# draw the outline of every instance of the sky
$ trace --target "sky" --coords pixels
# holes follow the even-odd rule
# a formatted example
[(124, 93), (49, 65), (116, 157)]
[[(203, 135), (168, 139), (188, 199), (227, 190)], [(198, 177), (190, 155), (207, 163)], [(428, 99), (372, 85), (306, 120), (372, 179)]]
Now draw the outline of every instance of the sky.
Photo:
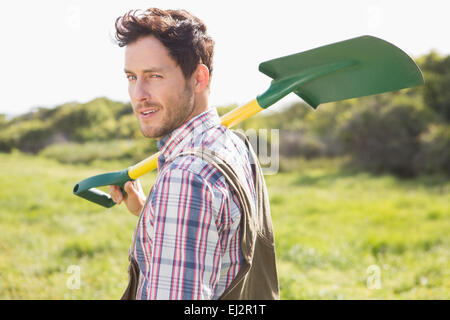
[[(234, 104), (242, 105), (265, 91), (270, 86), (270, 78), (258, 72), (258, 64), (264, 61), (363, 35), (372, 35), (393, 43), (414, 58), (434, 50), (443, 55), (450, 54), (449, 23), (450, 2), (443, 0), (416, 1), (348, 0), (334, 1), (330, 0), (298, 1), (289, 0), (253, 1), (167, 0), (161, 1), (53, 0), (27, 1), (0, 1), (0, 29), (2, 34), (0, 45), (0, 113), (12, 116), (27, 112), (37, 107), (51, 108), (70, 101), (87, 102), (98, 97), (107, 97), (113, 100), (128, 102), (127, 83), (123, 70), (124, 48), (119, 48), (114, 41), (114, 23), (117, 17), (132, 9), (145, 9), (151, 7), (166, 9), (186, 9), (204, 21), (208, 28), (208, 32), (215, 41), (214, 70), (211, 86), (210, 105), (219, 106)], [(270, 108), (284, 105), (299, 98), (291, 94)]]

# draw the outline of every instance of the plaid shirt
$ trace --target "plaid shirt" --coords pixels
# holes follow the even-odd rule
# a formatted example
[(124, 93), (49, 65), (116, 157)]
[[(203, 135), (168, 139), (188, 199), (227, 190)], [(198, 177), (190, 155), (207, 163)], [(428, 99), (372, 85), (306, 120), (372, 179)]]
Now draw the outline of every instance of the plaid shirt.
[(204, 147), (217, 152), (231, 162), (233, 167), (247, 184), (256, 204), (256, 196), (254, 186), (254, 175), (249, 159), (249, 153), (243, 142), (221, 123), (216, 109), (209, 109), (185, 123), (161, 139), (158, 143), (161, 155), (158, 159), (158, 175), (138, 221), (134, 238), (135, 246), (130, 249), (139, 266), (140, 273), (136, 299), (218, 299), (237, 274), (243, 261), (240, 249), (240, 207), (238, 199), (230, 189), (223, 176), (215, 167), (201, 158), (190, 155), (181, 156), (166, 165), (165, 160), (192, 147)]

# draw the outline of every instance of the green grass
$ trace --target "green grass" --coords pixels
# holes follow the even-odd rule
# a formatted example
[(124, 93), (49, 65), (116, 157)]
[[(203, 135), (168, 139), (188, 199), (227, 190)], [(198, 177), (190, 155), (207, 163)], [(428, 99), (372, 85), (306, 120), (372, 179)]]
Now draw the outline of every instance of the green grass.
[[(409, 180), (399, 180), (390, 175), (376, 176), (341, 168), (342, 160), (297, 161), (295, 172), (282, 172), (266, 177), (276, 238), (278, 267), (282, 299), (450, 299), (450, 182), (444, 178), (427, 176)], [(136, 220), (122, 205), (106, 209), (72, 195), (73, 184), (91, 175), (121, 169), (131, 164), (120, 162), (97, 162), (88, 166), (64, 165), (52, 160), (13, 153), (0, 156), (0, 299), (119, 299), (127, 283), (127, 254)], [(67, 284), (74, 275), (68, 272), (72, 265), (80, 267), (80, 289), (69, 289)], [(367, 270), (373, 265), (378, 270), (381, 287), (377, 289), (367, 287), (374, 275)], [(156, 176), (153, 172), (143, 177), (144, 192), (148, 191)]]

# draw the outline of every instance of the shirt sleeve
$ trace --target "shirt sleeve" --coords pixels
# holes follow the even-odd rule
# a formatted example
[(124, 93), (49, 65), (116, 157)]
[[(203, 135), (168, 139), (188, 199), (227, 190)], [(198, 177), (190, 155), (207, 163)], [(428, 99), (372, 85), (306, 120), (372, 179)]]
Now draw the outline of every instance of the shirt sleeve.
[(174, 168), (166, 171), (156, 185), (151, 200), (153, 211), (153, 238), (151, 242), (152, 253), (148, 270), (145, 290), (149, 299), (211, 299), (220, 276), (221, 258), (219, 232), (216, 224), (217, 210), (217, 204), (220, 199), (216, 199), (211, 185), (201, 176), (189, 170)]

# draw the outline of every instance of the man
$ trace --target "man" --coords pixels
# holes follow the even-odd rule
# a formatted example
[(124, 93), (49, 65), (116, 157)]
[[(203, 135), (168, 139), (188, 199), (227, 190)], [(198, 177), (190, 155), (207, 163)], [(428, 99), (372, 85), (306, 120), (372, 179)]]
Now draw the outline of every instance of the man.
[[(255, 186), (255, 177), (258, 172), (252, 169), (249, 148), (242, 139), (221, 124), (216, 110), (208, 106), (214, 42), (206, 33), (206, 27), (200, 20), (184, 10), (163, 10), (152, 8), (143, 12), (131, 11), (116, 20), (116, 36), (119, 46), (125, 46), (125, 73), (129, 83), (128, 89), (132, 105), (144, 136), (157, 139), (161, 155), (158, 159), (158, 177), (147, 199), (138, 180), (124, 185), (125, 197), (117, 186), (110, 186), (111, 196), (116, 203), (125, 203), (129, 211), (139, 217), (130, 251), (130, 277), (135, 274), (136, 285), (129, 285), (125, 298), (148, 299), (190, 299), (251, 298), (257, 290), (256, 286), (248, 284), (255, 245), (254, 237), (244, 242), (244, 236), (257, 233), (247, 232), (242, 236), (243, 230), (248, 230), (248, 225), (243, 225), (243, 211), (256, 217), (259, 200)], [(205, 148), (226, 159), (230, 170), (236, 173), (236, 183), (251, 196), (251, 205), (243, 206), (242, 197), (229, 186), (230, 180), (210, 162), (193, 155), (177, 155), (196, 147)], [(267, 279), (271, 279), (270, 297), (278, 295), (278, 284), (275, 271), (273, 267)], [(273, 240), (270, 220), (267, 229), (269, 242)], [(273, 245), (269, 254), (274, 259)]]

